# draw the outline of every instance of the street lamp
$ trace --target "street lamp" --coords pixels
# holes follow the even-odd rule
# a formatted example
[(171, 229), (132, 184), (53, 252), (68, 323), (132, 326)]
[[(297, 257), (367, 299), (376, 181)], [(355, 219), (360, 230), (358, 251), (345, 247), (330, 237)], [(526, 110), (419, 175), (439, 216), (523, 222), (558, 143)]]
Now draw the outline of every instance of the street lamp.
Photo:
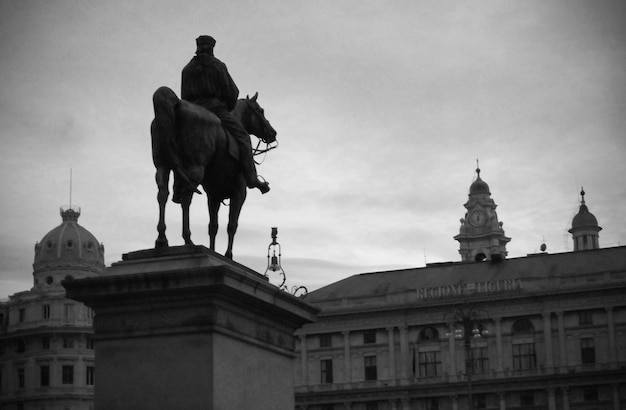
[(271, 229), (271, 234), (272, 242), (268, 245), (267, 261), (268, 261), (266, 270), (264, 276), (269, 279), (270, 272), (273, 273), (278, 274), (280, 278), (280, 284), (277, 285), (279, 289), (290, 293), (295, 296), (302, 297), (306, 297), (308, 293), (306, 286), (292, 286), (290, 290), (286, 285), (286, 275), (284, 269), (282, 268), (281, 261), (282, 252), (280, 243), (277, 242), (278, 228), (273, 226)]
[(446, 333), (448, 337), (453, 335), (455, 339), (463, 340), (465, 355), (465, 366), (467, 383), (468, 409), (473, 410), (472, 383), (472, 376), (474, 369), (474, 362), (473, 353), (471, 347), (471, 340), (478, 339), (488, 334), (487, 330), (483, 328), (482, 323), (489, 318), (484, 310), (471, 307), (467, 308), (456, 307), (450, 314), (450, 318), (449, 322), (451, 327), (451, 332)]
[(286, 281), (286, 275), (281, 265), (281, 245), (277, 241), (278, 227), (271, 227), (271, 234), (272, 242), (269, 244), (267, 256), (268, 264), (265, 272), (265, 276), (269, 278), (269, 271), (279, 274), (281, 278), (281, 282), (277, 287), (282, 288)]

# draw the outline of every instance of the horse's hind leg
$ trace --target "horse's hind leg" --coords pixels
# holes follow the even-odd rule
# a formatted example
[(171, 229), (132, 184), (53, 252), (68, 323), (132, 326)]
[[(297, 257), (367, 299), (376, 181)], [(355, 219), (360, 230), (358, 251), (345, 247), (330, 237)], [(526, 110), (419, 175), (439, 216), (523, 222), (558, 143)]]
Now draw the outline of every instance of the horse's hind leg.
[(168, 241), (165, 234), (166, 229), (165, 218), (165, 208), (169, 193), (168, 187), (169, 181), (170, 169), (159, 167), (157, 169), (155, 178), (158, 189), (157, 198), (159, 206), (159, 221), (157, 226), (158, 236), (155, 242), (155, 248), (159, 248), (168, 247)]
[(221, 202), (217, 199), (207, 195), (209, 218), (208, 232), (210, 240), (210, 249), (214, 251), (215, 247), (216, 236), (218, 231), (218, 215)]
[(193, 193), (186, 190), (181, 196), (181, 203), (183, 224), (182, 229), (182, 236), (186, 245), (193, 245), (193, 242), (191, 240), (190, 221), (189, 220), (190, 206)]

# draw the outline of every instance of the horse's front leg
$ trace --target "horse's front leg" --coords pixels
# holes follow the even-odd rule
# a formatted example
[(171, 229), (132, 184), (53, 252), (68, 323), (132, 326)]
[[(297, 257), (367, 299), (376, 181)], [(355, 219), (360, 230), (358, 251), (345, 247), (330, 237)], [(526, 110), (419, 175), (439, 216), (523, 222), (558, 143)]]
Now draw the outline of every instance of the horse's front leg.
[(155, 242), (155, 248), (159, 248), (168, 247), (168, 241), (165, 234), (166, 229), (165, 218), (165, 209), (169, 193), (168, 189), (170, 170), (164, 167), (157, 167), (156, 176), (155, 174), (156, 183), (158, 188), (157, 199), (159, 207), (159, 219), (157, 227), (158, 235), (157, 239)]
[(193, 245), (193, 242), (191, 241), (190, 220), (189, 221), (190, 207), (193, 192), (186, 192), (181, 195), (182, 221), (182, 236), (186, 245)]
[(242, 184), (243, 189), (232, 197), (230, 202), (229, 219), (227, 230), (228, 236), (228, 245), (227, 250), (225, 254), (226, 257), (232, 259), (233, 257), (233, 247), (234, 239), (238, 226), (238, 221), (241, 211), (244, 202), (246, 198), (246, 192), (245, 183)]
[(208, 232), (210, 240), (210, 249), (215, 251), (215, 245), (216, 237), (218, 230), (218, 214), (221, 202), (217, 199), (207, 194), (209, 217)]

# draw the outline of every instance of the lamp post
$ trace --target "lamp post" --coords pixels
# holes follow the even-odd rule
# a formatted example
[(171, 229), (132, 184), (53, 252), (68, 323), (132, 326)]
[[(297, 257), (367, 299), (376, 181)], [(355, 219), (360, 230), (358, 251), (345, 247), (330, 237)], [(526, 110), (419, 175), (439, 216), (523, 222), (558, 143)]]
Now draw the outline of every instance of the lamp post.
[(451, 332), (447, 333), (448, 336), (453, 335), (455, 339), (463, 340), (465, 356), (465, 365), (467, 386), (468, 406), (469, 410), (473, 410), (472, 383), (472, 377), (474, 370), (474, 360), (471, 345), (471, 341), (482, 337), (489, 333), (481, 324), (489, 317), (484, 310), (471, 307), (467, 308), (456, 307), (450, 314), (450, 318), (449, 322), (451, 326)]
[(270, 272), (279, 275), (280, 284), (277, 285), (279, 289), (290, 293), (295, 296), (304, 297), (309, 293), (305, 286), (293, 286), (290, 290), (286, 285), (286, 275), (284, 270), (281, 265), (281, 259), (282, 253), (280, 244), (277, 240), (278, 231), (278, 227), (271, 227), (271, 235), (272, 241), (268, 247), (267, 259), (268, 263), (264, 275), (269, 279)]

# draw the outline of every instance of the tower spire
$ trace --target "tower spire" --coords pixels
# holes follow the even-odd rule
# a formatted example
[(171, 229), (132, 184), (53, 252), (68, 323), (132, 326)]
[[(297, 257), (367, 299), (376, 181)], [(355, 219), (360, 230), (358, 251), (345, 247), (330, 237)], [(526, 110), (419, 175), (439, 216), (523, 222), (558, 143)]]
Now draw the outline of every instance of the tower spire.
[(61, 206), (60, 211), (61, 216), (63, 221), (76, 222), (81, 212), (81, 207), (74, 207), (72, 204), (72, 195), (73, 181), (72, 168), (70, 168), (69, 199), (69, 205), (65, 205)]
[(480, 177), (479, 159), (476, 159), (477, 169), (476, 167), (477, 178), (470, 186), (468, 202), (463, 205), (467, 210), (465, 216), (461, 220), (460, 233), (453, 238), (461, 243), (459, 251), (463, 261), (501, 260), (507, 256), (506, 245), (511, 239), (505, 236), (502, 223), (497, 220), (496, 205), (491, 197), (489, 185)]

